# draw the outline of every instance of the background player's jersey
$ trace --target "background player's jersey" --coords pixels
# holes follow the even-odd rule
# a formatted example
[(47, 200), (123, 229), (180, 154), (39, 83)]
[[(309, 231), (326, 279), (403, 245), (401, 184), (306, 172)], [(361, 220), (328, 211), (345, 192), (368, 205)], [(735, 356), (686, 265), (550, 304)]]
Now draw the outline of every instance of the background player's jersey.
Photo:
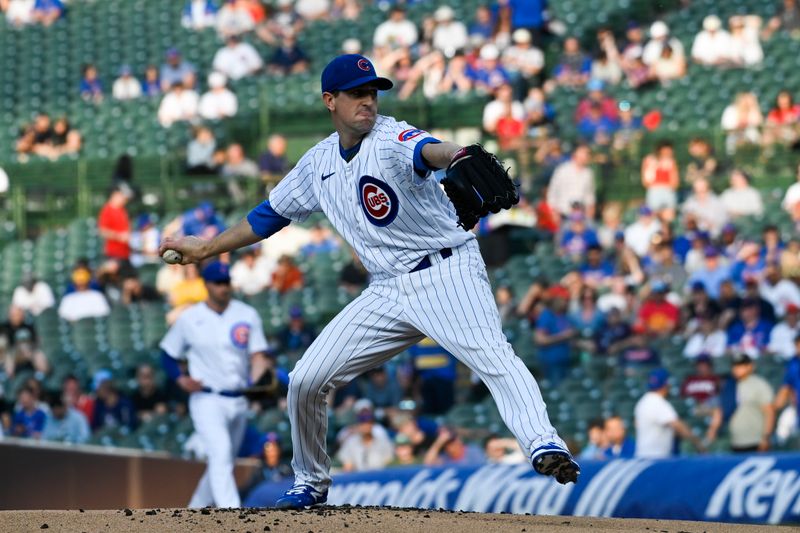
[(188, 360), (189, 374), (192, 378), (215, 390), (232, 390), (246, 387), (248, 383), (250, 360), (250, 354), (267, 350), (267, 343), (264, 336), (262, 322), (256, 310), (250, 306), (233, 299), (224, 312), (219, 314), (210, 308), (205, 302), (196, 304), (184, 311), (165, 336), (160, 345), (161, 349), (173, 358)]
[(363, 140), (358, 153), (347, 163), (340, 154), (339, 137), (336, 132), (308, 151), (296, 166), (270, 194), (270, 205), (279, 215), (295, 221), (302, 221), (314, 212), (323, 211), (337, 230), (355, 250), (366, 268), (376, 280), (410, 272), (426, 255), (447, 247), (456, 247), (475, 236), (458, 228), (454, 208), (436, 180), (420, 176), (414, 169), (415, 147), (434, 141), (428, 133), (386, 116), (378, 115), (375, 126)]

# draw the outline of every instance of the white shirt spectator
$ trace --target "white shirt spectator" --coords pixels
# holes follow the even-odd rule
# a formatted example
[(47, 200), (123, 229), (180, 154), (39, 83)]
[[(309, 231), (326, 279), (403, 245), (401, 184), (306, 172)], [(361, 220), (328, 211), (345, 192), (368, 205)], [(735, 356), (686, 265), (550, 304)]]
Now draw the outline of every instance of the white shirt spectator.
[(728, 222), (728, 218), (726, 210), (719, 197), (714, 194), (709, 192), (707, 196), (702, 200), (692, 194), (681, 207), (684, 214), (691, 214), (698, 220), (698, 224), (701, 229), (708, 231), (714, 236), (718, 235), (724, 225)]
[(782, 204), (783, 209), (787, 211), (791, 215), (793, 215), (796, 209), (797, 204), (800, 202), (800, 182), (796, 182), (789, 187), (786, 192), (783, 199)]
[(767, 351), (779, 357), (785, 361), (791, 360), (796, 354), (795, 339), (800, 333), (800, 325), (792, 327), (785, 321), (782, 321), (773, 328), (770, 334), (770, 340), (768, 344)]
[(731, 34), (730, 43), (730, 56), (733, 61), (741, 65), (748, 66), (758, 65), (763, 61), (764, 55), (762, 47), (759, 40), (759, 31), (761, 23), (759, 17), (753, 17), (745, 16), (742, 21), (741, 17), (732, 17), (732, 19), (739, 18), (743, 25), (742, 29)]
[(131, 250), (130, 263), (137, 268), (145, 264), (157, 264), (162, 261), (158, 252), (161, 237), (159, 229), (154, 225), (141, 231), (132, 231), (129, 243)]
[(129, 100), (138, 99), (142, 94), (142, 88), (140, 82), (132, 76), (122, 76), (115, 81), (112, 88), (112, 95), (115, 100)]
[(76, 291), (65, 295), (62, 299), (58, 309), (58, 315), (63, 319), (69, 321), (77, 321), (86, 318), (107, 316), (110, 312), (109, 304), (103, 294), (96, 290), (88, 289), (81, 291)]
[(35, 282), (30, 291), (25, 286), (21, 285), (15, 288), (12, 297), (12, 305), (19, 307), (32, 315), (37, 316), (47, 309), (54, 307), (55, 303), (54, 295), (50, 287), (46, 282), (40, 280)]
[[(740, 112), (735, 103), (732, 103), (724, 109), (721, 119), (721, 127), (728, 132), (742, 129), (741, 123), (746, 123), (745, 129), (754, 129), (761, 125), (763, 118), (757, 108), (754, 108), (750, 111), (749, 116), (740, 116)], [(755, 135), (751, 135), (751, 142), (757, 142), (759, 136)]]
[[(498, 100), (493, 100), (486, 105), (483, 112), (482, 123), (484, 130), (490, 132), (494, 131), (498, 121), (503, 117), (505, 108), (505, 103)], [(519, 120), (524, 120), (526, 115), (524, 107), (522, 103), (518, 101), (511, 102), (511, 113), (513, 118)]]
[(704, 30), (697, 34), (694, 40), (691, 52), (692, 59), (700, 64), (709, 65), (713, 65), (732, 60), (731, 51), (731, 36), (727, 31), (721, 28), (720, 19), (713, 15), (706, 17), (703, 23)]
[(204, 119), (213, 120), (218, 120), (236, 115), (238, 108), (238, 101), (236, 95), (227, 89), (223, 89), (220, 91), (210, 91), (204, 94), (200, 101), (200, 114)]
[(213, 69), (225, 75), (230, 79), (237, 80), (255, 73), (263, 67), (263, 60), (253, 46), (248, 43), (241, 42), (232, 46), (227, 45), (216, 52), (213, 62)]
[(10, 183), (8, 175), (4, 169), (0, 168), (0, 195), (7, 193), (10, 185)]
[(791, 304), (800, 307), (800, 288), (794, 283), (786, 279), (781, 279), (773, 286), (765, 280), (760, 283), (759, 290), (761, 297), (768, 301), (773, 307), (777, 316), (782, 318), (785, 314), (787, 305)]
[(465, 47), (468, 41), (468, 35), (466, 27), (462, 22), (450, 20), (450, 21), (439, 23), (434, 30), (432, 39), (432, 43), (434, 47), (442, 52), (446, 57), (450, 58), (454, 56), (456, 51)]
[(35, 0), (10, 0), (5, 15), (7, 22), (16, 26), (30, 24), (33, 20), (33, 11), (35, 3)]
[(673, 406), (662, 396), (656, 392), (651, 391), (644, 394), (635, 406), (634, 413), (636, 432), (636, 444), (635, 457), (653, 459), (671, 457), (675, 435), (672, 423), (678, 420), (678, 416)]
[(251, 31), (255, 28), (254, 20), (247, 10), (238, 7), (238, 2), (235, 4), (226, 3), (218, 13), (216, 17), (216, 26), (218, 34), (223, 38), (242, 34)]
[(338, 459), (344, 464), (352, 465), (354, 471), (361, 471), (382, 469), (392, 461), (394, 452), (393, 445), (386, 432), (383, 428), (373, 424), (371, 441), (367, 445), (360, 434), (354, 433), (346, 437), (338, 453)]
[(201, 117), (208, 120), (218, 120), (230, 117), (235, 116), (238, 110), (238, 100), (235, 94), (225, 87), (226, 80), (224, 75), (218, 72), (214, 72), (209, 75), (209, 84), (210, 90), (203, 95), (200, 101), (199, 110)]
[(556, 211), (565, 216), (571, 212), (573, 203), (578, 202), (585, 207), (595, 205), (595, 189), (594, 174), (592, 168), (588, 166), (579, 167), (571, 159), (558, 165), (553, 173), (548, 190), (548, 202)]
[(518, 46), (511, 46), (504, 51), (502, 55), (503, 63), (508, 69), (517, 72), (521, 72), (526, 75), (532, 73), (538, 72), (545, 66), (545, 58), (543, 52), (539, 49), (532, 46), (525, 48)]
[(373, 38), (374, 46), (379, 47), (387, 46), (393, 48), (406, 47), (411, 46), (417, 42), (418, 38), (418, 32), (414, 23), (406, 19), (398, 21), (388, 20), (380, 24), (376, 29)]
[(158, 110), (158, 119), (162, 126), (169, 127), (175, 122), (182, 121), (190, 121), (197, 117), (199, 98), (197, 94), (194, 90), (181, 89), (177, 90), (174, 89), (164, 96)]
[(644, 257), (648, 252), (652, 238), (656, 234), (661, 230), (661, 225), (659, 221), (651, 217), (646, 224), (642, 219), (638, 220), (624, 230), (625, 244), (640, 257)]
[(238, 291), (246, 295), (251, 296), (262, 292), (270, 286), (271, 278), (277, 264), (274, 260), (259, 258), (250, 265), (245, 259), (238, 260), (232, 267), (230, 273), (232, 286), (234, 290)]
[(181, 23), (184, 28), (197, 30), (215, 26), (217, 15), (216, 10), (210, 0), (189, 0), (182, 16)]
[(314, 20), (324, 18), (327, 16), (330, 11), (330, 0), (297, 0), (295, 7), (296, 12), (304, 19), (309, 20)]
[(755, 188), (749, 186), (742, 189), (729, 188), (722, 192), (720, 199), (729, 217), (746, 216), (762, 216), (764, 209), (761, 193)]
[(683, 355), (688, 358), (695, 358), (702, 354), (707, 354), (713, 357), (719, 357), (725, 355), (727, 337), (724, 331), (716, 330), (707, 335), (699, 331), (690, 336), (684, 348)]
[(684, 49), (682, 43), (676, 38), (672, 37), (665, 41), (654, 39), (649, 41), (645, 46), (643, 50), (642, 57), (643, 62), (647, 65), (651, 65), (656, 62), (661, 55), (664, 44), (666, 41), (672, 49), (674, 55), (681, 57), (685, 55)]
[(311, 231), (294, 224), (290, 224), (282, 229), (271, 237), (269, 246), (262, 245), (261, 250), (261, 257), (270, 259), (277, 262), (280, 257), (284, 255), (288, 255), (293, 257), (297, 255), (302, 247), (311, 241)]

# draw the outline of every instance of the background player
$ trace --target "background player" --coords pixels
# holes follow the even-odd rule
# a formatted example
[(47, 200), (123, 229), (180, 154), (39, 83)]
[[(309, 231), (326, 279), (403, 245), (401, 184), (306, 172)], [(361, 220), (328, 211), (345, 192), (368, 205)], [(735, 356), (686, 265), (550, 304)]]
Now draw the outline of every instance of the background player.
[(327, 501), (330, 461), (325, 449), (327, 393), (383, 362), (428, 335), (482, 377), (497, 402), (502, 416), (539, 473), (555, 476), (560, 483), (578, 480), (579, 468), (550, 423), (538, 386), (504, 336), (483, 261), (474, 234), (458, 229), (455, 210), (431, 172), (464, 162), (464, 153), (458, 145), (439, 141), (423, 131), (377, 113), (377, 92), (392, 88), (392, 81), (377, 77), (371, 62), (361, 55), (343, 55), (332, 60), (322, 73), (322, 99), (331, 116), (336, 132), (307, 152), (264, 202), (239, 223), (208, 242), (194, 237), (164, 240), (160, 252), (172, 249), (182, 253), (185, 264), (260, 241), (293, 221), (303, 221), (313, 212), (323, 211), (356, 252), (371, 275), (371, 285), (328, 324), (291, 372), (288, 399), (294, 457), (295, 485), (276, 503), (279, 508), (303, 508)]
[(244, 436), (248, 403), (242, 392), (252, 377), (259, 377), (265, 369), (265, 354), (267, 347), (261, 320), (255, 309), (241, 302), (232, 299), (228, 265), (218, 262), (211, 262), (203, 269), (202, 274), (208, 293), (206, 302), (196, 304), (184, 311), (162, 340), (160, 347), (170, 358), (188, 361), (188, 375), (184, 363), (182, 369), (165, 357), (165, 367), (181, 388), (190, 394), (189, 409), (194, 426), (207, 450), (208, 466), (191, 499), (189, 506), (195, 508), (210, 506), (225, 507), (239, 507), (241, 502), (233, 475), (234, 461)]

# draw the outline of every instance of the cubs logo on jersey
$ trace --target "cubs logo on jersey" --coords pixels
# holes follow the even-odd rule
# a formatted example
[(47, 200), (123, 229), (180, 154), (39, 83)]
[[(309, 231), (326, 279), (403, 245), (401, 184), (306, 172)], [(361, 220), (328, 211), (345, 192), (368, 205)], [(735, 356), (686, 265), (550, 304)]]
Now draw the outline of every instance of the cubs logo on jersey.
[(424, 130), (416, 129), (407, 129), (398, 134), (398, 141), (404, 142), (415, 138), (424, 133)]
[(231, 341), (234, 346), (240, 349), (246, 349), (248, 345), (251, 327), (247, 322), (238, 322), (231, 327), (230, 336)]
[(388, 184), (376, 178), (369, 176), (363, 176), (359, 181), (359, 199), (364, 212), (369, 222), (380, 227), (386, 226), (392, 222), (398, 214), (399, 208), (398, 197)]

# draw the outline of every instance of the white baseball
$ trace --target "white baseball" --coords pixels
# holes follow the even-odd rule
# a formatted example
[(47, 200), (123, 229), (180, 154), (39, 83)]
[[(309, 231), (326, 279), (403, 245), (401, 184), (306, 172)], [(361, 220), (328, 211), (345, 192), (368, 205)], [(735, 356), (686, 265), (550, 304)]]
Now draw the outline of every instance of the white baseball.
[(162, 259), (169, 264), (180, 264), (183, 258), (182, 254), (175, 250), (171, 249), (167, 249), (162, 255)]

